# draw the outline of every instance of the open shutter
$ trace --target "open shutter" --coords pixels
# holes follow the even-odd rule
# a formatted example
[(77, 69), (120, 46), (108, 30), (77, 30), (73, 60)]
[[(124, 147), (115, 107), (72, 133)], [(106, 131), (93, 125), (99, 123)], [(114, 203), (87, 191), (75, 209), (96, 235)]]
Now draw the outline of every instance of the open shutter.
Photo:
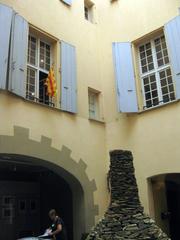
[(8, 62), (9, 52), (10, 42), (10, 38), (11, 26), (12, 22), (13, 10), (10, 8), (4, 5), (0, 4), (0, 32), (1, 30), (0, 39), (0, 89), (5, 89), (6, 87), (7, 78)]
[(174, 79), (176, 86), (176, 98), (179, 99), (180, 99), (180, 16), (177, 16), (177, 17), (173, 19), (165, 25), (165, 32), (166, 40), (168, 48), (171, 65)]
[(60, 0), (63, 2), (68, 5), (71, 5), (72, 4), (72, 0)]
[(76, 80), (77, 82), (76, 75), (76, 51), (75, 47), (64, 42), (61, 42), (61, 90), (61, 108), (62, 110), (74, 113), (78, 112), (77, 111), (77, 87)]
[(28, 39), (28, 24), (26, 20), (21, 16), (17, 14), (14, 17), (12, 32), (11, 47), (10, 66), (9, 87), (8, 85), (9, 90), (18, 95), (22, 97), (25, 97), (26, 93), (26, 73), (27, 59)]
[(134, 69), (132, 56), (131, 43), (126, 42), (128, 43), (113, 43), (113, 52), (114, 62), (116, 81), (117, 98), (118, 104), (118, 108), (119, 112), (129, 113), (138, 112), (138, 104), (137, 100), (136, 87), (134, 73)]

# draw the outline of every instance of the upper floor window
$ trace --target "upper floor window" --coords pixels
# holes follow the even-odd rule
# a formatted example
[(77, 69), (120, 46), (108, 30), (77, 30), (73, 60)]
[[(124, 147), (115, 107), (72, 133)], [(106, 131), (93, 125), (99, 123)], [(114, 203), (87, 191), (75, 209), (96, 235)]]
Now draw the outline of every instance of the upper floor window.
[(166, 43), (164, 35), (162, 35), (151, 40), (139, 46), (140, 71), (143, 88), (144, 102), (145, 108), (149, 108), (155, 106), (175, 100), (175, 92), (174, 85), (172, 77), (172, 73), (170, 64), (168, 54)]
[(52, 45), (43, 39), (30, 34), (29, 36), (28, 49), (28, 59), (27, 72), (26, 93), (26, 97), (31, 100), (33, 100), (50, 105), (52, 104), (49, 98), (46, 94), (46, 89), (45, 82), (52, 63)]
[[(128, 113), (136, 113), (142, 110), (164, 105), (180, 99), (180, 54), (179, 47), (180, 37), (179, 32), (180, 16), (177, 16), (167, 23), (166, 22), (163, 28), (155, 30), (144, 37), (144, 42), (141, 38), (133, 42), (112, 42), (113, 51), (114, 65), (116, 85), (117, 105), (119, 112)], [(139, 85), (136, 79), (140, 76), (142, 84), (142, 91), (144, 99), (144, 103), (142, 104), (141, 97), (138, 93)]]
[[(71, 44), (64, 41), (61, 41), (57, 38), (44, 33), (43, 30), (38, 30), (35, 26), (29, 25), (28, 21), (19, 14), (18, 14), (10, 7), (0, 4), (0, 10), (1, 18), (5, 20), (0, 22), (0, 28), (6, 33), (2, 35), (3, 49), (2, 54), (0, 54), (1, 69), (0, 70), (0, 89), (9, 91), (18, 96), (29, 99), (33, 101), (40, 102), (55, 107), (60, 108), (64, 111), (72, 113), (77, 113), (77, 80), (76, 47)], [(66, 0), (67, 3), (71, 3), (71, 0)], [(5, 21), (7, 24), (3, 25)]]
[(94, 90), (90, 89), (88, 90), (89, 104), (89, 118), (92, 119), (98, 120), (99, 118), (99, 92), (98, 92)]
[(87, 6), (85, 6), (84, 9), (85, 19), (88, 20), (89, 20), (89, 10)]
[(93, 6), (94, 6), (93, 2), (92, 2), (89, 0), (84, 0), (84, 13), (85, 19), (91, 22), (93, 22), (94, 18), (93, 20), (94, 16), (92, 15), (94, 15), (93, 10)]

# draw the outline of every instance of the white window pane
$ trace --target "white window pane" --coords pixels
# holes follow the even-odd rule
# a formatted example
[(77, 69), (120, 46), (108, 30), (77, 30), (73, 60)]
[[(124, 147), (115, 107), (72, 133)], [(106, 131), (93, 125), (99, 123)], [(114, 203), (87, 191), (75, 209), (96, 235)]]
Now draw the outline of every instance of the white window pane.
[(165, 39), (165, 37), (163, 36), (161, 37), (160, 37), (154, 40), (155, 45), (156, 55), (158, 66), (159, 67), (163, 66), (164, 65), (169, 63), (168, 53), (166, 44)]
[(50, 45), (47, 44), (41, 41), (40, 44), (40, 51), (39, 62), (40, 68), (44, 69), (45, 70), (49, 71), (50, 67)]
[(28, 63), (32, 65), (36, 65), (36, 61), (37, 49), (37, 42), (36, 38), (33, 37), (29, 35), (28, 48)]
[(160, 36), (152, 40), (147, 43), (140, 46), (139, 48), (140, 64), (141, 76), (143, 84), (145, 103), (145, 107), (148, 108), (158, 105), (161, 103), (166, 103), (170, 101), (175, 100), (175, 93), (173, 81), (171, 71), (168, 54), (166, 42), (164, 36)]
[(34, 100), (35, 96), (36, 84), (36, 70), (33, 69), (29, 67), (27, 69), (27, 75), (26, 90), (26, 98), (31, 99), (29, 100)]
[(163, 100), (164, 103), (175, 100), (175, 93), (172, 77), (171, 70), (172, 69), (168, 68), (164, 70), (163, 70), (160, 72), (159, 73), (160, 80), (161, 86), (161, 88)]
[(154, 66), (152, 54), (152, 49), (151, 44), (150, 42), (146, 44), (139, 47), (140, 56), (141, 64), (141, 69), (142, 73), (148, 73), (146, 72), (150, 71), (154, 69)]
[(98, 93), (93, 92), (89, 91), (88, 95), (89, 93), (89, 117), (93, 119), (97, 119), (98, 117)]

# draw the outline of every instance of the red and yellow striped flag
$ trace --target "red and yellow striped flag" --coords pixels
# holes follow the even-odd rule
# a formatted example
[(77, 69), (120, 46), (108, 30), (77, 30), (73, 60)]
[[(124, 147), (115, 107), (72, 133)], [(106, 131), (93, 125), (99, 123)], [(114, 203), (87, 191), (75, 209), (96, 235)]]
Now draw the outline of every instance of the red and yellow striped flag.
[(53, 65), (50, 69), (48, 76), (44, 84), (45, 86), (46, 84), (47, 88), (46, 95), (50, 97), (52, 97), (56, 96), (57, 90), (57, 86), (54, 74), (54, 70)]

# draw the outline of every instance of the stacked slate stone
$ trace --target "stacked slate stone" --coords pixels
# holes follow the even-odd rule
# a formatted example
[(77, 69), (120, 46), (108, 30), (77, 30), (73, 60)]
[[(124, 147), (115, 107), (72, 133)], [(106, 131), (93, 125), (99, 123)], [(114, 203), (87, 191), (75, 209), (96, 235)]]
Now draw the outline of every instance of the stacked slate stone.
[(133, 240), (137, 239), (140, 240), (169, 240), (169, 238), (155, 225), (154, 221), (144, 214), (142, 206), (141, 206), (138, 194), (138, 190), (134, 172), (133, 161), (133, 157), (130, 151), (115, 150), (110, 153), (111, 160), (110, 169), (110, 176), (111, 200), (110, 205), (103, 219), (94, 227), (89, 235), (88, 234), (87, 240), (126, 240), (124, 239)]

